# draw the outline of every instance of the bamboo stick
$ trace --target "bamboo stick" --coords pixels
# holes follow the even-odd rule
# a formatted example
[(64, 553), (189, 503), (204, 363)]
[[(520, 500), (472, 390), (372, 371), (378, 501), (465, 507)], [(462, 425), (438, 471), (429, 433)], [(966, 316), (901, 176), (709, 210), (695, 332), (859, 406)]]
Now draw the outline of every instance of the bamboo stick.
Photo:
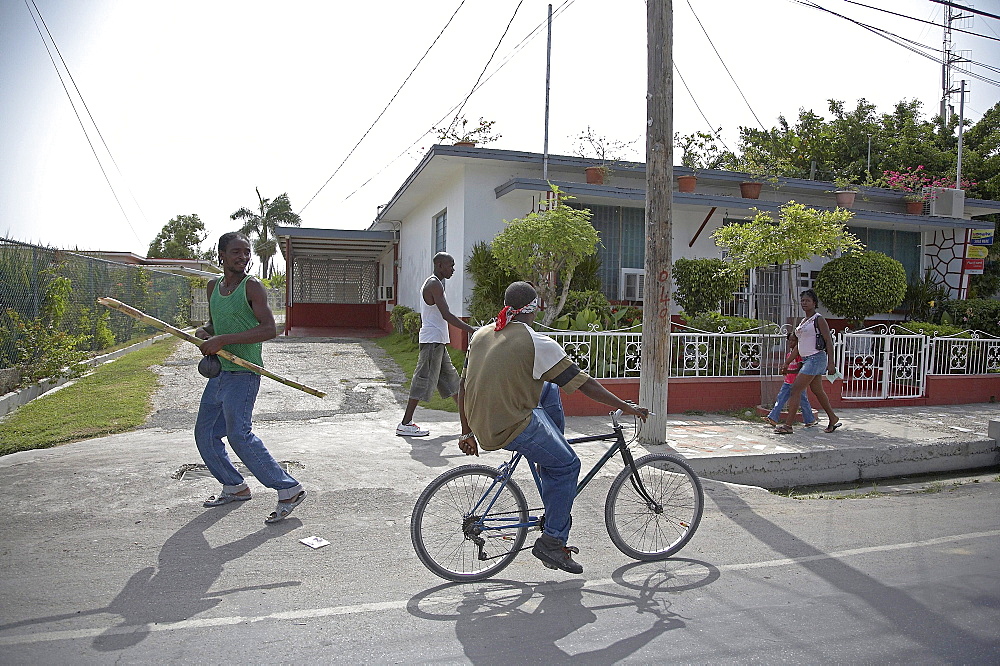
[[(141, 322), (196, 345), (200, 348), (203, 341), (199, 338), (166, 323), (115, 299), (107, 297), (102, 297), (97, 299), (100, 304), (119, 311)], [(258, 365), (238, 357), (223, 349), (218, 352), (218, 356), (247, 369), (277, 381), (285, 385), (305, 392), (320, 398), (326, 397), (326, 393), (275, 374)]]

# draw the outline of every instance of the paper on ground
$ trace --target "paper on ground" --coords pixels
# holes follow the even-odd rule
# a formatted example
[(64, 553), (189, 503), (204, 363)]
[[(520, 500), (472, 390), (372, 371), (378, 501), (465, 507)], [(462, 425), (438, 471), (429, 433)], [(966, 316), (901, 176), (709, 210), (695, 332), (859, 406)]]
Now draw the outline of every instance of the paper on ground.
[(301, 544), (302, 543), (314, 549), (317, 549), (330, 544), (330, 542), (317, 536), (311, 536), (299, 540)]

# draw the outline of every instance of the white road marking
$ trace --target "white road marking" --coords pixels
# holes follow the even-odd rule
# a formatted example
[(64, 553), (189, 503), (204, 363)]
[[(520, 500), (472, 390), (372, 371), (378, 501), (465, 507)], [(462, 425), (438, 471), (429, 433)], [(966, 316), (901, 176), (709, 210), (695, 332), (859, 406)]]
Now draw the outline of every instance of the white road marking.
[[(270, 620), (295, 620), (405, 609), (410, 600), (391, 601), (279, 612), (261, 616), (238, 616), (194, 619), (171, 623), (148, 625), (106, 626), (75, 630), (67, 630), (5, 636), (0, 636), (0, 645), (17, 645), (96, 637), (100, 635), (124, 635), (138, 632), (151, 633), (253, 623)], [(859, 548), (794, 558), (785, 558), (756, 562), (716, 566), (720, 572), (746, 571), (771, 567), (782, 567), (829, 559), (838, 559), (878, 552), (898, 551), (913, 548), (936, 546), (965, 540), (1000, 537), (1000, 530), (987, 531), (934, 538), (920, 541)], [(421, 600), (422, 605), (459, 603), (464, 598), (463, 594), (450, 595), (440, 595)], [(584, 584), (585, 589), (611, 586), (620, 587), (617, 581), (609, 578), (589, 581)], [(704, 567), (691, 566), (671, 573), (678, 576), (704, 576)], [(641, 583), (646, 576), (636, 576), (635, 581)]]

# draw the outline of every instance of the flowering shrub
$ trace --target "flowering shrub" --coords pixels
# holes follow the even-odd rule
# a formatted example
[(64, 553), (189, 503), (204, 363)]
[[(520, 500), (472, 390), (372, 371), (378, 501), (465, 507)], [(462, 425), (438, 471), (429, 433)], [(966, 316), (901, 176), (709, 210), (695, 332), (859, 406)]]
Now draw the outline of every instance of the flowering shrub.
[[(955, 179), (951, 177), (934, 177), (924, 169), (923, 164), (916, 167), (903, 167), (898, 171), (887, 170), (883, 172), (887, 187), (907, 194), (907, 200), (923, 201), (931, 199), (929, 192), (924, 192), (924, 188), (930, 187), (945, 188), (955, 188)], [(977, 183), (962, 178), (960, 189), (966, 190), (977, 185)]]

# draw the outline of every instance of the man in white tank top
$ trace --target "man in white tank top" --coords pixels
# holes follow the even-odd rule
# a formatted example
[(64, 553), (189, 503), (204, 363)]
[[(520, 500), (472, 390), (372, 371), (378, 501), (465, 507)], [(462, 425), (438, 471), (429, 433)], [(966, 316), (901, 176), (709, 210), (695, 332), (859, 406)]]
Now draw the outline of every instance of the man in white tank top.
[(455, 273), (455, 259), (450, 255), (441, 251), (433, 258), (434, 272), (424, 283), (421, 290), (420, 312), (422, 324), (419, 334), (419, 352), (418, 361), (411, 383), (409, 399), (402, 419), (396, 430), (397, 436), (426, 436), (431, 433), (411, 421), (418, 402), (429, 400), (436, 386), (442, 397), (454, 397), (458, 394), (459, 377), (446, 348), (450, 340), (449, 323), (472, 334), (477, 330), (450, 312), (444, 290), (444, 281)]

